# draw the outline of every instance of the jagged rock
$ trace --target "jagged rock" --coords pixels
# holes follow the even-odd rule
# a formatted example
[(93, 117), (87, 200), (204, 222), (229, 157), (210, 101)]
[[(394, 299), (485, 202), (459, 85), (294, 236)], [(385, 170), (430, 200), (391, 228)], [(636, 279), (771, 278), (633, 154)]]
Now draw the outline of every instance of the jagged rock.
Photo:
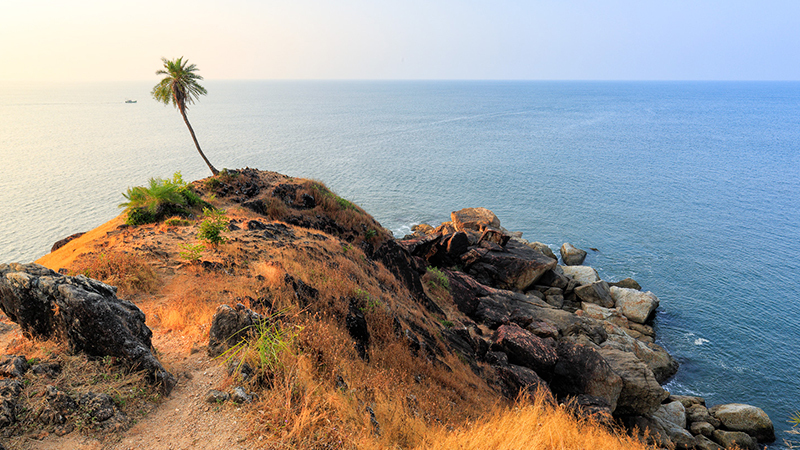
[(89, 392), (81, 396), (79, 402), (81, 407), (82, 407), (88, 412), (89, 416), (96, 420), (98, 422), (103, 422), (112, 418), (115, 414), (120, 413), (112, 398), (108, 394), (102, 393), (95, 393)]
[(479, 304), (479, 297), (487, 295), (488, 291), (486, 288), (471, 277), (462, 272), (447, 270), (443, 271), (448, 278), (450, 289), (450, 294), (457, 308), (464, 314), (468, 316), (473, 316)]
[(611, 330), (608, 334), (606, 341), (602, 343), (601, 347), (614, 349), (633, 353), (650, 368), (658, 383), (663, 383), (677, 373), (679, 365), (677, 361), (665, 350), (660, 346), (656, 344), (642, 342), (630, 336), (620, 328), (616, 327), (609, 327)]
[(726, 449), (739, 448), (746, 450), (758, 450), (758, 448), (756, 440), (746, 433), (739, 431), (731, 431), (715, 430), (712, 435), (713, 440)]
[(82, 236), (86, 232), (79, 232), (73, 234), (54, 243), (51, 248), (49, 252), (54, 252), (68, 243), (73, 240), (78, 238)]
[(499, 326), (492, 338), (492, 350), (500, 350), (506, 353), (511, 364), (523, 366), (533, 370), (546, 381), (551, 379), (553, 371), (557, 358), (555, 343), (552, 339), (542, 339), (514, 324)]
[(585, 285), (594, 283), (601, 280), (595, 269), (589, 266), (575, 265), (577, 266), (558, 266), (563, 272), (563, 274), (573, 279), (581, 285)]
[(658, 298), (651, 291), (643, 292), (632, 289), (621, 288), (612, 286), (610, 289), (611, 295), (618, 309), (630, 320), (642, 324), (648, 321), (652, 316), (659, 304)]
[(235, 403), (249, 403), (253, 401), (252, 395), (248, 394), (243, 387), (235, 387), (230, 397), (231, 401)]
[(209, 342), (207, 351), (210, 357), (217, 357), (247, 337), (249, 333), (253, 332), (255, 327), (265, 320), (263, 316), (247, 308), (239, 302), (233, 309), (228, 305), (223, 304), (218, 307), (212, 319), (212, 323), (209, 332)]
[(525, 244), (530, 247), (540, 252), (546, 256), (553, 259), (557, 260), (557, 257), (550, 247), (543, 243), (539, 242), (532, 242)]
[(640, 415), (649, 415), (656, 411), (663, 400), (670, 395), (660, 386), (652, 372), (646, 364), (641, 361), (632, 353), (607, 348), (600, 349), (600, 353), (612, 369), (623, 381), (623, 386), (620, 393), (615, 413), (619, 414)]
[(448, 260), (457, 261), (460, 256), (467, 252), (470, 242), (466, 233), (462, 232), (458, 232), (451, 235), (443, 237), (441, 242), (442, 242), (443, 249), (446, 255)]
[(533, 370), (529, 368), (512, 364), (509, 364), (496, 367), (499, 379), (505, 384), (505, 388), (506, 395), (510, 398), (515, 398), (521, 390), (526, 390), (532, 394), (538, 389), (545, 389), (549, 393), (549, 388), (546, 382)]
[(556, 266), (556, 261), (546, 257), (539, 252), (515, 241), (509, 241), (504, 251), (494, 251), (483, 249), (473, 249), (464, 254), (461, 259), (468, 273), (481, 283), (503, 289), (523, 291), (534, 285), (538, 278), (545, 272), (552, 269)]
[(403, 247), (394, 240), (390, 239), (382, 245), (375, 251), (374, 258), (383, 263), (386, 268), (400, 281), (408, 288), (411, 293), (414, 300), (424, 306), (432, 313), (445, 315), (443, 311), (431, 298), (426, 295), (420, 279), (419, 270), (421, 269), (417, 264), (411, 254)]
[(626, 278), (617, 282), (612, 282), (608, 284), (612, 286), (631, 289), (640, 290), (642, 289), (638, 282), (631, 278)]
[(212, 404), (223, 403), (228, 400), (229, 400), (230, 396), (228, 393), (217, 390), (212, 389), (207, 392), (204, 398), (204, 402)]
[[(546, 286), (555, 287), (565, 290), (569, 284), (570, 278), (563, 274), (563, 270), (561, 270), (560, 266), (557, 266), (553, 269), (545, 272), (536, 282)], [(556, 259), (554, 255), (551, 258)], [(551, 257), (547, 253), (546, 256)]]
[(709, 413), (714, 417), (720, 420), (722, 427), (728, 430), (735, 431), (742, 431), (752, 436), (760, 442), (771, 442), (775, 441), (775, 436), (773, 423), (762, 409), (749, 405), (733, 403), (715, 406), (709, 409)]
[(356, 351), (362, 360), (368, 360), (368, 355), (367, 350), (370, 339), (367, 323), (363, 312), (359, 309), (357, 300), (351, 299), (349, 302), (349, 310), (345, 319), (346, 327), (350, 336), (354, 339)]
[(485, 324), (490, 328), (494, 329), (513, 320), (519, 323), (526, 324), (534, 320), (542, 308), (552, 309), (552, 307), (534, 295), (526, 295), (504, 290), (494, 289), (489, 295), (478, 298), (478, 304), (473, 317)]
[(315, 288), (307, 284), (301, 280), (293, 277), (287, 274), (283, 277), (286, 284), (292, 287), (296, 298), (301, 307), (306, 307), (316, 300), (319, 295), (319, 291)]
[(704, 421), (698, 422), (692, 422), (689, 427), (689, 431), (696, 436), (701, 435), (707, 437), (711, 437), (715, 428), (715, 427), (708, 422)]
[(152, 353), (151, 330), (146, 326), (144, 313), (132, 303), (115, 297), (116, 288), (83, 276), (71, 277), (62, 275), (37, 264), (15, 264), (0, 264), (0, 308), (13, 321), (19, 324), (25, 336), (40, 339), (56, 338), (66, 340), (72, 352), (82, 352), (94, 357), (113, 356), (118, 357), (133, 369), (146, 371), (150, 382), (159, 385), (164, 394), (168, 396), (176, 382), (175, 377), (166, 370)]
[(723, 448), (714, 442), (709, 439), (706, 435), (695, 435), (695, 448), (698, 450), (723, 450)]
[(22, 382), (17, 379), (2, 379), (0, 382), (0, 429), (4, 428), (16, 422), (16, 413), (17, 403), (23, 387)]
[(553, 392), (560, 397), (564, 396), (585, 394), (602, 398), (608, 402), (611, 411), (616, 410), (618, 399), (623, 387), (623, 380), (613, 371), (611, 367), (598, 351), (588, 347), (562, 341), (557, 344), (556, 352), (558, 359), (554, 369), (554, 375), (550, 385)]
[(611, 296), (609, 284), (604, 281), (600, 281), (575, 288), (574, 292), (581, 301), (595, 304), (607, 308), (613, 308), (615, 304), (614, 300)]
[(30, 368), (26, 358), (24, 356), (6, 355), (0, 361), (0, 376), (18, 378), (22, 378), (24, 375)]
[(500, 221), (492, 211), (482, 207), (476, 208), (465, 208), (451, 213), (451, 219), (453, 225), (457, 231), (465, 231), (482, 232), (486, 227), (500, 228)]
[(66, 422), (66, 417), (75, 412), (78, 408), (77, 402), (67, 394), (59, 390), (53, 386), (46, 386), (45, 399), (46, 403), (39, 416), (40, 423), (49, 424), (62, 424)]
[(565, 265), (572, 266), (578, 266), (582, 265), (588, 253), (575, 247), (569, 243), (563, 243), (560, 249), (560, 253), (563, 261)]

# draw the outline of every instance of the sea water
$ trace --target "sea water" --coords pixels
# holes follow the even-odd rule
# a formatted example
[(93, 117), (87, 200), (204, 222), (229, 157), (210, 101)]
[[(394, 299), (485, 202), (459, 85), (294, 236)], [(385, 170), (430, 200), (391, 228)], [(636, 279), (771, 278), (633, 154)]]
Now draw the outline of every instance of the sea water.
[[(565, 241), (590, 251), (587, 261), (608, 281), (631, 276), (662, 300), (655, 323), (659, 341), (682, 365), (667, 387), (673, 393), (705, 396), (709, 405), (739, 401), (763, 407), (775, 423), (781, 443), (789, 415), (800, 406), (800, 178), (800, 82), (519, 82), (207, 81), (208, 94), (187, 113), (205, 153), (218, 168), (252, 167), (322, 180), (337, 193), (359, 204), (400, 238), (416, 223), (446, 221), (453, 210), (481, 205), (495, 211), (504, 226), (557, 249)], [(148, 92), (153, 83), (59, 84), (7, 84), (0, 86), (0, 262), (34, 260), (48, 251), (53, 242), (74, 232), (86, 231), (117, 215), (125, 188), (144, 184), (149, 177), (168, 177), (179, 170), (188, 181), (209, 175), (177, 111), (152, 101)]]

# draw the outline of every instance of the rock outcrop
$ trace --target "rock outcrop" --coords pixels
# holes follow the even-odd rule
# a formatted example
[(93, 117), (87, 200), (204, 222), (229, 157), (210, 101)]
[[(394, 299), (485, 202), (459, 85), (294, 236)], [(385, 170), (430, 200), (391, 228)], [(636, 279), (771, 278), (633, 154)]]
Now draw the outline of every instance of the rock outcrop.
[(568, 243), (564, 243), (560, 249), (560, 253), (564, 264), (570, 266), (575, 266), (582, 265), (587, 255), (586, 251), (576, 248), (572, 244)]
[(145, 370), (151, 383), (157, 384), (165, 395), (171, 391), (176, 382), (175, 377), (164, 369), (152, 352), (151, 331), (145, 324), (145, 314), (132, 303), (116, 297), (116, 288), (82, 276), (72, 277), (62, 275), (37, 264), (13, 264), (0, 264), (0, 308), (13, 321), (19, 324), (24, 334), (28, 337), (43, 339), (54, 338), (66, 341), (72, 351), (81, 352), (93, 357), (116, 356), (134, 370)]

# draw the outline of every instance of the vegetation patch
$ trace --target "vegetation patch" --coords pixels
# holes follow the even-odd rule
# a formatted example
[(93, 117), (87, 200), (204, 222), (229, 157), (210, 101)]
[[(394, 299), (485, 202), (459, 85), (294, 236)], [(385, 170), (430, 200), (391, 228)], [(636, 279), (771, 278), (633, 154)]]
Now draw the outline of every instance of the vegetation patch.
[(203, 212), (205, 219), (201, 222), (197, 236), (198, 239), (210, 245), (217, 245), (226, 242), (226, 238), (221, 233), (227, 229), (227, 218), (224, 211), (215, 209), (205, 208), (204, 207)]
[(176, 172), (171, 179), (150, 178), (148, 186), (139, 186), (130, 188), (123, 195), (127, 201), (118, 206), (126, 208), (127, 217), (126, 221), (127, 225), (135, 226), (158, 222), (168, 217), (175, 216), (187, 217), (193, 214), (197, 209), (210, 206), (183, 180), (180, 172)]
[(139, 255), (122, 251), (110, 251), (97, 254), (89, 254), (76, 261), (70, 275), (82, 275), (102, 281), (110, 285), (117, 286), (123, 294), (153, 293), (160, 284), (160, 278), (150, 265)]

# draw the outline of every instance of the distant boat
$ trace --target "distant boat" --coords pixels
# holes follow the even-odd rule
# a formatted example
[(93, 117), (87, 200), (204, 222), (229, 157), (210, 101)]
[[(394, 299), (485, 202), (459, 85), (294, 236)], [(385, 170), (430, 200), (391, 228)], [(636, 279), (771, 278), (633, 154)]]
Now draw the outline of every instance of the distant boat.
[(137, 103), (137, 101), (135, 100), (125, 100), (125, 103)]

